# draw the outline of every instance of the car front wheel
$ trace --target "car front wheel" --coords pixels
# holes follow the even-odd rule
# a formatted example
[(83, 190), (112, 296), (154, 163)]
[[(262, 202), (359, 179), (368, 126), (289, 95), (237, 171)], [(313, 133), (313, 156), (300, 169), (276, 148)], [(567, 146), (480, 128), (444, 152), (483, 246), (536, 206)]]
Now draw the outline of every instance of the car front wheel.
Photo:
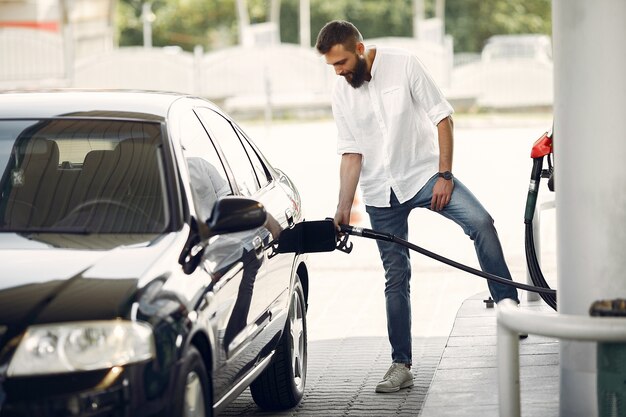
[(250, 388), (253, 399), (259, 407), (270, 410), (282, 410), (291, 408), (297, 405), (303, 397), (307, 368), (307, 349), (306, 310), (302, 286), (298, 277), (296, 277), (295, 287), (291, 296), (287, 321), (281, 338), (271, 363), (265, 371), (251, 384)]
[(213, 416), (212, 409), (212, 403), (209, 401), (211, 393), (211, 382), (209, 378), (203, 361), (200, 353), (194, 346), (190, 346), (185, 355), (180, 375), (181, 377), (177, 385), (176, 397), (174, 399), (172, 416), (183, 417), (209, 417)]

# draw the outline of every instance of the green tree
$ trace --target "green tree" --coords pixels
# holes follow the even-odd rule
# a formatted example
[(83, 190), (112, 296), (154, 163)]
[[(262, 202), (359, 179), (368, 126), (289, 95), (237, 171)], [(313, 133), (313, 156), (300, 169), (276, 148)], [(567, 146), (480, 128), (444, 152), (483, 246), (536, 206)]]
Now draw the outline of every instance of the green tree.
[[(335, 0), (331, 1), (325, 0), (310, 0), (311, 14), (311, 38), (313, 43), (324, 24), (331, 20), (342, 19), (350, 21), (357, 26), (365, 38), (372, 38), (390, 36), (412, 36), (412, 0)], [(281, 0), (281, 41), (289, 43), (299, 43), (299, 0)]]
[(491, 36), (499, 34), (511, 34), (532, 33), (551, 34), (551, 0), (446, 0), (445, 19), (446, 32), (454, 37), (454, 52), (480, 52), (486, 40)]
[[(479, 52), (487, 38), (496, 34), (535, 33), (551, 34), (551, 0), (446, 0), (445, 17), (446, 33), (453, 35), (455, 52)], [(201, 45), (207, 50), (237, 44), (238, 38), (236, 0), (152, 0), (152, 9), (156, 17), (153, 27), (153, 46), (177, 45), (191, 51), (195, 45)], [(329, 20), (344, 19), (351, 21), (359, 28), (366, 39), (390, 36), (412, 37), (413, 0), (310, 0), (311, 14), (311, 38), (314, 43), (320, 28)], [(118, 37), (120, 46), (143, 45), (143, 39), (141, 13), (143, 0), (119, 0), (118, 15)], [(299, 43), (299, 0), (281, 0), (280, 27), (281, 42)], [(270, 0), (246, 0), (251, 24), (269, 21)], [(424, 0), (426, 17), (432, 17), (435, 0)]]
[[(152, 5), (152, 10), (156, 17), (152, 27), (153, 41), (154, 46), (177, 45), (190, 52), (197, 45), (201, 45), (206, 49), (235, 44), (237, 40), (237, 26), (235, 0), (153, 0)], [(143, 45), (142, 0), (120, 0), (118, 11), (118, 29), (120, 46)]]
[(135, 0), (120, 0), (117, 9), (117, 17), (116, 21), (118, 44), (121, 46), (134, 46), (143, 44), (142, 26), (141, 15), (142, 2)]

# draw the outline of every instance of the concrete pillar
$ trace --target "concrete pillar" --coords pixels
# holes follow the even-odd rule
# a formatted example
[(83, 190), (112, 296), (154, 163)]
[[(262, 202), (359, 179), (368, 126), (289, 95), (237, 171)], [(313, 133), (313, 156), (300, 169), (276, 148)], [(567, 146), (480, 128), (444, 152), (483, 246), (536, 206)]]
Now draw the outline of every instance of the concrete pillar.
[[(555, 100), (554, 109), (555, 126), (554, 136), (557, 221), (558, 305), (560, 313), (569, 314), (588, 315), (589, 308), (594, 300), (626, 297), (626, 145), (626, 53), (626, 0), (553, 0), (553, 21)], [(598, 415), (596, 393), (596, 343), (562, 342), (560, 361), (560, 416), (565, 417), (589, 417)]]

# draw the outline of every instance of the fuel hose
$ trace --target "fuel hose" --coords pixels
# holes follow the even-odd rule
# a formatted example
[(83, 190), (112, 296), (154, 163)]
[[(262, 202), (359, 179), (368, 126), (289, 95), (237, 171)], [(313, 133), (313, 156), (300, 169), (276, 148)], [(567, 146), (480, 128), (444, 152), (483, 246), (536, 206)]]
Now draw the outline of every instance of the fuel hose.
[(524, 290), (538, 293), (544, 295), (552, 296), (556, 299), (556, 291), (552, 289), (536, 285), (534, 286), (520, 283), (470, 267), (430, 251), (389, 233), (385, 233), (365, 228), (342, 224), (340, 227), (340, 233), (362, 237), (377, 240), (386, 241), (395, 243), (433, 259), (466, 272), (492, 281), (511, 286)]
[[(540, 181), (544, 172), (543, 167), (543, 156), (533, 158), (533, 167), (531, 173), (530, 183), (528, 192), (524, 218), (525, 228), (525, 249), (528, 271), (532, 282), (537, 287), (549, 289), (550, 287), (546, 281), (541, 269), (536, 252), (535, 245), (533, 227), (533, 221), (536, 205)], [(542, 299), (553, 309), (557, 311), (557, 306), (556, 291), (550, 293), (537, 291)], [(545, 174), (549, 176), (553, 175), (551, 165), (549, 169)]]

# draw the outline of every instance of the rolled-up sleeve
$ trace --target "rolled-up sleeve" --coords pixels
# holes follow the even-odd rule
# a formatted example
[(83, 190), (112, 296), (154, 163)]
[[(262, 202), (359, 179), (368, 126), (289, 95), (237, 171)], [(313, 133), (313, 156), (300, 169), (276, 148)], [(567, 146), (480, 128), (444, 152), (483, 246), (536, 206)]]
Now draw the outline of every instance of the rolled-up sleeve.
[(358, 145), (354, 136), (350, 131), (350, 129), (343, 113), (340, 109), (338, 103), (337, 105), (333, 99), (332, 108), (333, 116), (338, 130), (337, 147), (337, 153), (340, 155), (347, 153), (362, 153)]
[(408, 62), (407, 75), (410, 81), (412, 90), (413, 97), (418, 97), (420, 105), (424, 110), (433, 124), (437, 125), (440, 121), (454, 113), (453, 108), (445, 98), (443, 94), (417, 57), (412, 57)]
[(427, 113), (430, 120), (432, 121), (434, 125), (438, 125), (440, 121), (449, 116), (453, 114), (453, 109), (451, 105), (447, 101), (443, 101), (429, 110)]

